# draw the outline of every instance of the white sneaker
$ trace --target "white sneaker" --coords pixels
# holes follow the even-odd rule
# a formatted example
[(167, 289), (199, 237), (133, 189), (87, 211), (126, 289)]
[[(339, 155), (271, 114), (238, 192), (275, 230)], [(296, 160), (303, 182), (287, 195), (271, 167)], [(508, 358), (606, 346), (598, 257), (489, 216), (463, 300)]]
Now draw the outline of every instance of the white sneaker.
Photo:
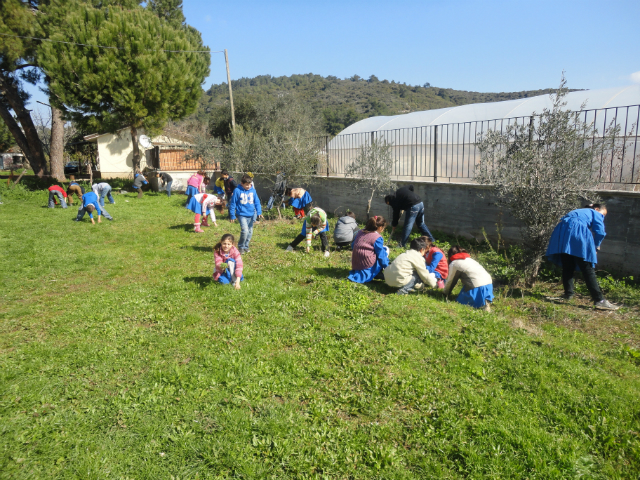
[(329, 251), (325, 251), (324, 253), (324, 257), (327, 258), (330, 256), (330, 252)]
[(418, 291), (423, 289), (424, 288), (424, 284), (422, 283), (416, 283), (413, 287), (414, 290)]
[(292, 246), (290, 244), (286, 249), (287, 252), (293, 252), (294, 250)]

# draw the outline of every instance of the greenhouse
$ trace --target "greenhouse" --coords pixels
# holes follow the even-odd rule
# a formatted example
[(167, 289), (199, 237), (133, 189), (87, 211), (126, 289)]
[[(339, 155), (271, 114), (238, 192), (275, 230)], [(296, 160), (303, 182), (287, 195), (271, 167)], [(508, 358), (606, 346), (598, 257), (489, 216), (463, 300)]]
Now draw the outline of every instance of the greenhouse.
[[(391, 144), (394, 157), (394, 177), (399, 180), (462, 182), (473, 181), (474, 167), (480, 156), (476, 146), (477, 139), (489, 130), (503, 130), (509, 125), (536, 122), (535, 116), (552, 107), (553, 103), (549, 95), (542, 95), (533, 97), (500, 102), (467, 105), (398, 115), (373, 117), (362, 120), (348, 127), (328, 143), (327, 162), (327, 174), (333, 176), (343, 176), (347, 165), (353, 161), (362, 147), (376, 140), (385, 140)], [(619, 140), (608, 157), (602, 159), (601, 181), (603, 185), (625, 185), (638, 184), (640, 175), (640, 148), (638, 144), (638, 124), (640, 120), (640, 84), (625, 87), (571, 92), (566, 97), (566, 108), (584, 113), (583, 119), (594, 124), (601, 134), (607, 125), (619, 125)]]

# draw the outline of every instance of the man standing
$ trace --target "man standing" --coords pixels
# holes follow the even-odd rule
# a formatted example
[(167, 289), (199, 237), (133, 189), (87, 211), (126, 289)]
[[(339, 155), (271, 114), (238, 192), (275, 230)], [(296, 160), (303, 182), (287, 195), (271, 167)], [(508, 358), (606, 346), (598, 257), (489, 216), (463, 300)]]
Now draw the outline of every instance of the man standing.
[(405, 211), (405, 218), (400, 246), (404, 247), (410, 236), (414, 223), (415, 223), (422, 233), (433, 241), (436, 241), (424, 222), (424, 206), (420, 197), (414, 193), (414, 189), (413, 185), (400, 188), (396, 191), (394, 195), (387, 195), (385, 198), (385, 203), (393, 208), (392, 228), (392, 236), (398, 224), (401, 211)]

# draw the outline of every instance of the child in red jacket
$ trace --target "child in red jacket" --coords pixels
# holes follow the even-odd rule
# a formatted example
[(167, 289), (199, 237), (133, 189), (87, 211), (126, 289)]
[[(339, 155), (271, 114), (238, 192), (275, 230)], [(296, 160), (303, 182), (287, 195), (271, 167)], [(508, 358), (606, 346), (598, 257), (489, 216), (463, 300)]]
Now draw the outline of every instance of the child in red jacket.
[(49, 193), (48, 208), (54, 208), (57, 203), (55, 197), (57, 197), (60, 202), (61, 206), (66, 209), (67, 207), (66, 201), (67, 195), (66, 191), (56, 184), (48, 188)]
[(429, 237), (423, 236), (422, 239), (427, 243), (427, 251), (424, 256), (427, 271), (436, 277), (437, 284), (437, 288), (442, 289), (444, 288), (445, 284), (444, 280), (446, 280), (448, 276), (448, 264), (447, 259), (443, 251), (434, 245)]

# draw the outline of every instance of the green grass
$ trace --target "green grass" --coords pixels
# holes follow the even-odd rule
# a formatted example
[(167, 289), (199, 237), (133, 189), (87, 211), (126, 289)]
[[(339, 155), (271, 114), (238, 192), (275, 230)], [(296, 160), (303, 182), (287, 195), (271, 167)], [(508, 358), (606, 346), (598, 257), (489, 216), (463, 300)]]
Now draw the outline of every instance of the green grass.
[[(546, 299), (562, 290), (556, 283), (542, 283), (533, 290), (501, 289), (491, 314), (479, 312), (430, 293), (400, 297), (382, 283), (356, 285), (344, 280), (350, 266), (349, 253), (285, 253), (284, 248), (301, 227), (293, 220), (263, 221), (256, 226), (240, 292), (211, 282), (213, 244), (227, 231), (239, 236), (239, 226), (224, 219), (201, 235), (191, 233), (192, 215), (183, 208), (184, 196), (147, 195), (140, 202), (133, 194), (115, 195), (116, 205), (106, 207), (116, 220), (96, 225), (72, 222), (76, 209), (45, 209), (47, 192), (0, 188), (0, 328), (0, 478), (156, 479), (253, 478), (636, 478), (640, 473), (640, 324), (637, 286), (630, 280), (611, 279), (608, 292), (631, 304), (615, 313), (594, 311), (585, 297), (568, 304)], [(472, 244), (475, 256), (490, 258), (492, 249)]]

